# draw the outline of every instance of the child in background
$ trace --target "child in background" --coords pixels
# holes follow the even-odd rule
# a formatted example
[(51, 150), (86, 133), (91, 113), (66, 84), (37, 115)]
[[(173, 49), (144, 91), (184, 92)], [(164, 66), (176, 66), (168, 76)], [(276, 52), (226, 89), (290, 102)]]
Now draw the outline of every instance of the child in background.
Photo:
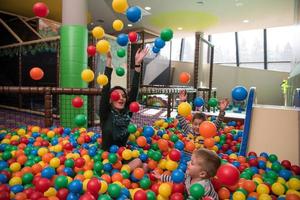
[[(192, 160), (188, 163), (188, 167), (185, 176), (185, 184), (186, 190), (190, 196), (189, 190), (191, 186), (196, 183), (198, 183), (202, 185), (205, 190), (204, 196), (209, 197), (215, 200), (218, 200), (218, 195), (214, 189), (210, 179), (214, 177), (215, 176), (217, 171), (221, 164), (221, 160), (220, 159), (216, 153), (212, 151), (207, 149), (202, 148), (193, 152), (191, 159)], [(171, 177), (172, 176), (166, 175), (161, 175), (154, 171), (153, 174), (157, 179), (159, 179), (164, 182), (172, 182)]]
[[(126, 89), (120, 86), (116, 86), (111, 89), (111, 75), (113, 70), (112, 65), (112, 57), (110, 52), (107, 53), (106, 61), (105, 74), (108, 78), (108, 84), (103, 87), (102, 92), (100, 104), (100, 123), (102, 131), (102, 150), (108, 150), (112, 145), (125, 146), (128, 139), (129, 133), (127, 132), (127, 128), (130, 122), (132, 114), (129, 110), (129, 106), (131, 102), (136, 101), (138, 93), (141, 67), (140, 67), (144, 57), (146, 56), (149, 51), (150, 50), (146, 48), (142, 50), (140, 48), (135, 55), (135, 72), (134, 72), (132, 85), (130, 91), (129, 98), (127, 95)], [(110, 94), (116, 90), (120, 95), (120, 99), (116, 101), (112, 101), (110, 98)]]
[[(179, 115), (177, 117), (180, 125), (181, 125), (184, 135), (186, 136), (190, 133), (195, 136), (195, 135), (199, 135), (199, 128), (200, 124), (204, 121), (206, 121), (206, 115), (203, 113), (195, 113), (192, 119), (192, 126), (191, 126), (187, 123), (185, 118)], [(219, 102), (219, 107), (220, 111), (216, 121), (215, 124), (218, 130), (220, 128), (223, 121), (225, 115), (225, 111), (229, 103), (228, 99), (224, 99)], [(179, 93), (180, 104), (181, 102), (185, 102), (187, 99), (187, 94), (185, 90), (181, 90)]]

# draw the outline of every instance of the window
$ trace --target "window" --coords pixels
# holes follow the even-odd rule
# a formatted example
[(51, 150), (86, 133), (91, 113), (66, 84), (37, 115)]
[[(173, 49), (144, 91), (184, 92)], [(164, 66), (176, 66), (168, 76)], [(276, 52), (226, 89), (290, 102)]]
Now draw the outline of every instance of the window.
[(194, 62), (195, 46), (195, 38), (194, 36), (192, 37), (187, 37), (183, 39), (184, 43), (183, 44), (183, 50), (182, 50), (183, 52), (182, 61), (190, 62)]
[(277, 71), (281, 71), (290, 72), (292, 56), (293, 56), (292, 45), (291, 45), (293, 41), (291, 41), (294, 36), (294, 26), (288, 26), (286, 27), (279, 27), (267, 29), (267, 53), (268, 65), (268, 69)]
[(253, 68), (264, 69), (264, 57), (263, 36), (263, 30), (251, 30), (249, 31), (243, 31), (238, 33), (239, 56), (240, 60), (240, 66), (243, 67), (248, 67)]
[(182, 39), (180, 38), (173, 38), (172, 41), (171, 56), (171, 60), (175, 61), (179, 61), (180, 59), (181, 43)]
[(235, 33), (231, 32), (232, 33), (213, 34), (211, 38), (212, 38), (212, 44), (215, 46), (214, 51), (214, 63), (236, 63), (236, 56), (235, 37)]
[[(208, 48), (209, 48), (208, 44), (207, 44), (204, 42), (202, 42), (203, 46), (203, 58), (202, 63), (204, 64), (208, 64), (209, 63), (208, 56)], [(208, 35), (204, 34), (203, 38), (208, 41)]]

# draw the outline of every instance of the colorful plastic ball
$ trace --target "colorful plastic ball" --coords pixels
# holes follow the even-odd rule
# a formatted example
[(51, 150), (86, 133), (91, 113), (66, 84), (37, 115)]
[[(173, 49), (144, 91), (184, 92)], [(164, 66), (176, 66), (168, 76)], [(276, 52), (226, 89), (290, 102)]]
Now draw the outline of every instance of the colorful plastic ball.
[(44, 192), (48, 190), (50, 188), (51, 184), (50, 180), (47, 178), (41, 178), (36, 182), (35, 187), (35, 188), (37, 191)]
[(99, 74), (97, 78), (97, 82), (99, 85), (104, 86), (108, 83), (108, 77), (107, 76), (103, 74)]
[(20, 163), (15, 162), (10, 165), (10, 169), (13, 173), (14, 172), (20, 171), (21, 167)]
[(84, 166), (85, 164), (85, 159), (81, 157), (77, 158), (75, 160), (75, 167), (80, 168)]
[(127, 130), (129, 133), (135, 133), (137, 130), (137, 128), (135, 124), (129, 124)]
[(121, 76), (120, 77), (124, 75), (125, 73), (125, 69), (122, 67), (118, 67), (117, 66), (116, 71), (117, 76)]
[(152, 47), (152, 52), (157, 54), (158, 53), (160, 52), (160, 49), (155, 46)]
[(101, 183), (99, 179), (94, 177), (95, 178), (90, 179), (87, 184), (87, 190), (93, 194), (98, 194), (98, 193), (101, 188)]
[(76, 115), (74, 122), (76, 125), (80, 127), (85, 125), (87, 121), (87, 117), (86, 116), (82, 114), (77, 114), (79, 115)]
[(122, 33), (118, 35), (117, 38), (117, 43), (121, 46), (126, 46), (128, 42), (128, 35), (123, 33)]
[(108, 193), (111, 197), (115, 198), (119, 197), (121, 191), (121, 187), (117, 184), (113, 184), (115, 183), (111, 184), (108, 186)]
[(142, 136), (139, 136), (136, 140), (136, 142), (139, 147), (143, 147), (147, 144), (147, 140), (146, 137)]
[(57, 176), (54, 183), (55, 187), (59, 189), (63, 188), (67, 188), (68, 184), (68, 178), (65, 176)]
[(155, 47), (159, 48), (160, 49), (164, 47), (165, 45), (165, 41), (158, 37), (158, 38), (155, 39), (154, 43)]
[(219, 167), (219, 168), (216, 175), (218, 178), (218, 179), (222, 184), (230, 186), (234, 185), (239, 181), (240, 175), (239, 170), (237, 168), (230, 164), (224, 164)]
[(140, 106), (138, 102), (131, 102), (129, 106), (130, 113), (131, 112), (135, 113), (138, 112), (140, 110)]
[(133, 23), (138, 22), (141, 18), (141, 13), (142, 15), (140, 8), (136, 6), (135, 6), (128, 8), (126, 11), (126, 15), (128, 20)]
[(229, 199), (230, 197), (230, 191), (225, 187), (223, 187), (218, 190), (218, 195), (221, 200), (225, 199)]
[(162, 183), (159, 187), (158, 192), (160, 195), (166, 198), (168, 198), (171, 194), (172, 189), (171, 186), (167, 183)]
[(196, 107), (200, 107), (204, 105), (205, 102), (203, 98), (201, 97), (196, 97), (194, 100), (194, 104)]
[(166, 28), (162, 30), (160, 34), (160, 38), (164, 40), (165, 41), (170, 41), (173, 37), (173, 32), (170, 28)]
[(153, 127), (149, 126), (145, 126), (143, 130), (143, 135), (146, 137), (152, 137), (154, 135), (154, 131)]
[(96, 45), (96, 49), (98, 53), (103, 54), (105, 54), (109, 52), (110, 50), (110, 44), (107, 40), (101, 39), (103, 40), (99, 40)]
[(178, 114), (184, 117), (188, 116), (191, 112), (192, 108), (190, 104), (186, 102), (183, 102), (179, 104), (178, 109)]
[(55, 172), (54, 168), (51, 167), (47, 167), (43, 169), (41, 173), (41, 176), (45, 178), (51, 179), (54, 174), (55, 176)]
[(11, 192), (13, 192), (15, 194), (22, 192), (24, 190), (24, 186), (22, 185), (15, 185), (11, 187), (10, 188)]
[(113, 164), (117, 162), (118, 158), (116, 154), (112, 153), (110, 153), (108, 157), (109, 162)]
[(156, 200), (156, 196), (154, 192), (150, 190), (148, 190), (147, 193), (147, 200)]
[(271, 188), (272, 192), (278, 196), (283, 195), (285, 192), (285, 188), (282, 184), (277, 182), (277, 183), (272, 184)]
[(118, 101), (121, 97), (120, 93), (118, 91), (114, 90), (115, 91), (112, 91), (110, 95), (110, 99), (113, 101)]
[(81, 193), (83, 186), (81, 181), (79, 180), (73, 180), (68, 186), (69, 191), (76, 194), (77, 193)]
[(288, 170), (284, 169), (280, 170), (278, 175), (283, 178), (287, 181), (291, 178), (292, 174), (292, 172)]
[(92, 31), (92, 35), (97, 39), (100, 39), (104, 37), (105, 36), (105, 32), (103, 28), (99, 26), (95, 26), (97, 27), (94, 27)]
[(141, 179), (140, 182), (140, 187), (143, 189), (147, 189), (151, 186), (151, 182), (149, 178), (145, 178), (145, 177)]
[(199, 127), (199, 131), (200, 135), (204, 137), (205, 138), (209, 138), (213, 137), (217, 135), (217, 130), (216, 126), (213, 122), (209, 121), (205, 121), (201, 123)]
[(118, 19), (116, 20), (114, 20), (112, 26), (115, 31), (121, 31), (123, 29), (124, 25), (122, 21)]
[(184, 143), (183, 142), (179, 140), (179, 141), (176, 142), (174, 146), (175, 148), (181, 151), (184, 149)]
[(124, 48), (119, 48), (117, 51), (117, 56), (121, 58), (123, 58), (126, 54), (126, 52)]
[(89, 56), (95, 56), (96, 52), (96, 47), (93, 45), (89, 45), (87, 48), (88, 57)]
[(43, 70), (42, 69), (38, 67), (33, 67), (35, 68), (31, 68), (30, 73), (30, 77), (34, 80), (39, 80), (43, 78), (44, 74)]
[(139, 190), (135, 192), (133, 198), (133, 200), (147, 200), (147, 193), (143, 190)]
[(72, 103), (73, 107), (78, 108), (82, 107), (82, 106), (84, 102), (82, 98), (78, 96), (72, 99)]
[(205, 192), (204, 187), (200, 184), (198, 183), (193, 184), (190, 188), (190, 194), (193, 198), (198, 199), (199, 199), (203, 197)]
[(127, 149), (123, 151), (122, 154), (122, 158), (125, 160), (130, 160), (132, 158), (131, 151)]
[(171, 175), (172, 181), (175, 183), (182, 183), (184, 181), (185, 175), (181, 170), (174, 170)]
[(300, 175), (300, 166), (296, 165), (292, 165), (291, 168), (291, 169), (295, 174), (296, 175)]
[(125, 13), (126, 9), (127, 11), (128, 5), (127, 0), (113, 0), (112, 3), (112, 7), (115, 12), (120, 13)]
[(288, 182), (289, 189), (292, 189), (297, 191), (300, 190), (300, 179), (298, 178), (292, 177), (294, 178), (291, 178)]
[(218, 104), (218, 100), (215, 98), (210, 98), (208, 102), (208, 105), (211, 107), (216, 107)]
[(0, 174), (0, 183), (3, 184), (7, 183), (8, 179), (6, 175), (4, 174)]
[(128, 33), (128, 37), (130, 42), (137, 42), (138, 40), (138, 34), (135, 32), (133, 31)]
[(235, 200), (246, 200), (246, 198), (245, 194), (240, 191), (237, 191), (233, 193), (232, 199)]
[(90, 82), (94, 80), (94, 73), (93, 71), (89, 69), (86, 69), (82, 71), (81, 76), (82, 80), (86, 82)]
[(184, 84), (188, 84), (190, 81), (190, 77), (191, 77), (189, 73), (187, 72), (182, 72), (181, 74), (180, 72), (179, 79), (180, 83)]
[(180, 151), (176, 149), (172, 149), (169, 153), (169, 158), (174, 161), (179, 161), (181, 157), (181, 152)]
[(268, 186), (265, 184), (259, 184), (256, 189), (256, 190), (259, 195), (262, 194), (269, 194), (270, 190)]
[(232, 93), (232, 98), (236, 101), (242, 101), (246, 99), (248, 94), (247, 89), (245, 87), (241, 86), (235, 86), (237, 87), (233, 88), (232, 92), (231, 95)]
[(38, 2), (34, 4), (33, 8), (33, 12), (35, 15), (36, 16), (41, 17), (45, 17), (49, 14), (49, 10), (46, 4), (42, 2)]
[(215, 144), (215, 140), (212, 138), (205, 138), (204, 141), (204, 146), (208, 148), (212, 148)]
[(139, 179), (143, 178), (144, 174), (144, 170), (141, 168), (135, 168), (133, 171), (133, 176), (137, 179)]

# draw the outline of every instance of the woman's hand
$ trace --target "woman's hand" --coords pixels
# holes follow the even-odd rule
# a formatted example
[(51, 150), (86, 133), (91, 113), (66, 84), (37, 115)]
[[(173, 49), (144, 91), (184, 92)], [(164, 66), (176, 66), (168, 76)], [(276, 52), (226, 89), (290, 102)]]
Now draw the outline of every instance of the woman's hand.
[(106, 67), (112, 68), (112, 58), (110, 50), (108, 53), (107, 51), (106, 58)]
[(179, 96), (180, 102), (186, 102), (187, 98), (187, 94), (186, 90), (180, 90), (179, 92)]
[(227, 99), (222, 99), (219, 103), (219, 107), (220, 111), (223, 111), (221, 112), (225, 111), (229, 104), (229, 100)]
[(136, 53), (135, 56), (135, 67), (136, 65), (135, 70), (138, 72), (140, 72), (141, 69), (140, 66), (145, 56), (148, 54), (149, 50), (148, 48), (144, 48), (144, 49), (139, 48)]

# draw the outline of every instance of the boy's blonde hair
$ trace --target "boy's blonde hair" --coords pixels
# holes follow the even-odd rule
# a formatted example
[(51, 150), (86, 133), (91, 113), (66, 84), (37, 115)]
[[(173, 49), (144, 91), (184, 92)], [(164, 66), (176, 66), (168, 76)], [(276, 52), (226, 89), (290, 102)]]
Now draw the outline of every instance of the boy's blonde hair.
[(207, 172), (207, 177), (204, 178), (210, 178), (215, 176), (219, 167), (220, 167), (221, 163), (221, 161), (217, 154), (213, 151), (203, 148), (201, 148), (197, 150), (193, 152), (193, 153), (197, 160), (199, 165), (201, 165), (201, 168)]

